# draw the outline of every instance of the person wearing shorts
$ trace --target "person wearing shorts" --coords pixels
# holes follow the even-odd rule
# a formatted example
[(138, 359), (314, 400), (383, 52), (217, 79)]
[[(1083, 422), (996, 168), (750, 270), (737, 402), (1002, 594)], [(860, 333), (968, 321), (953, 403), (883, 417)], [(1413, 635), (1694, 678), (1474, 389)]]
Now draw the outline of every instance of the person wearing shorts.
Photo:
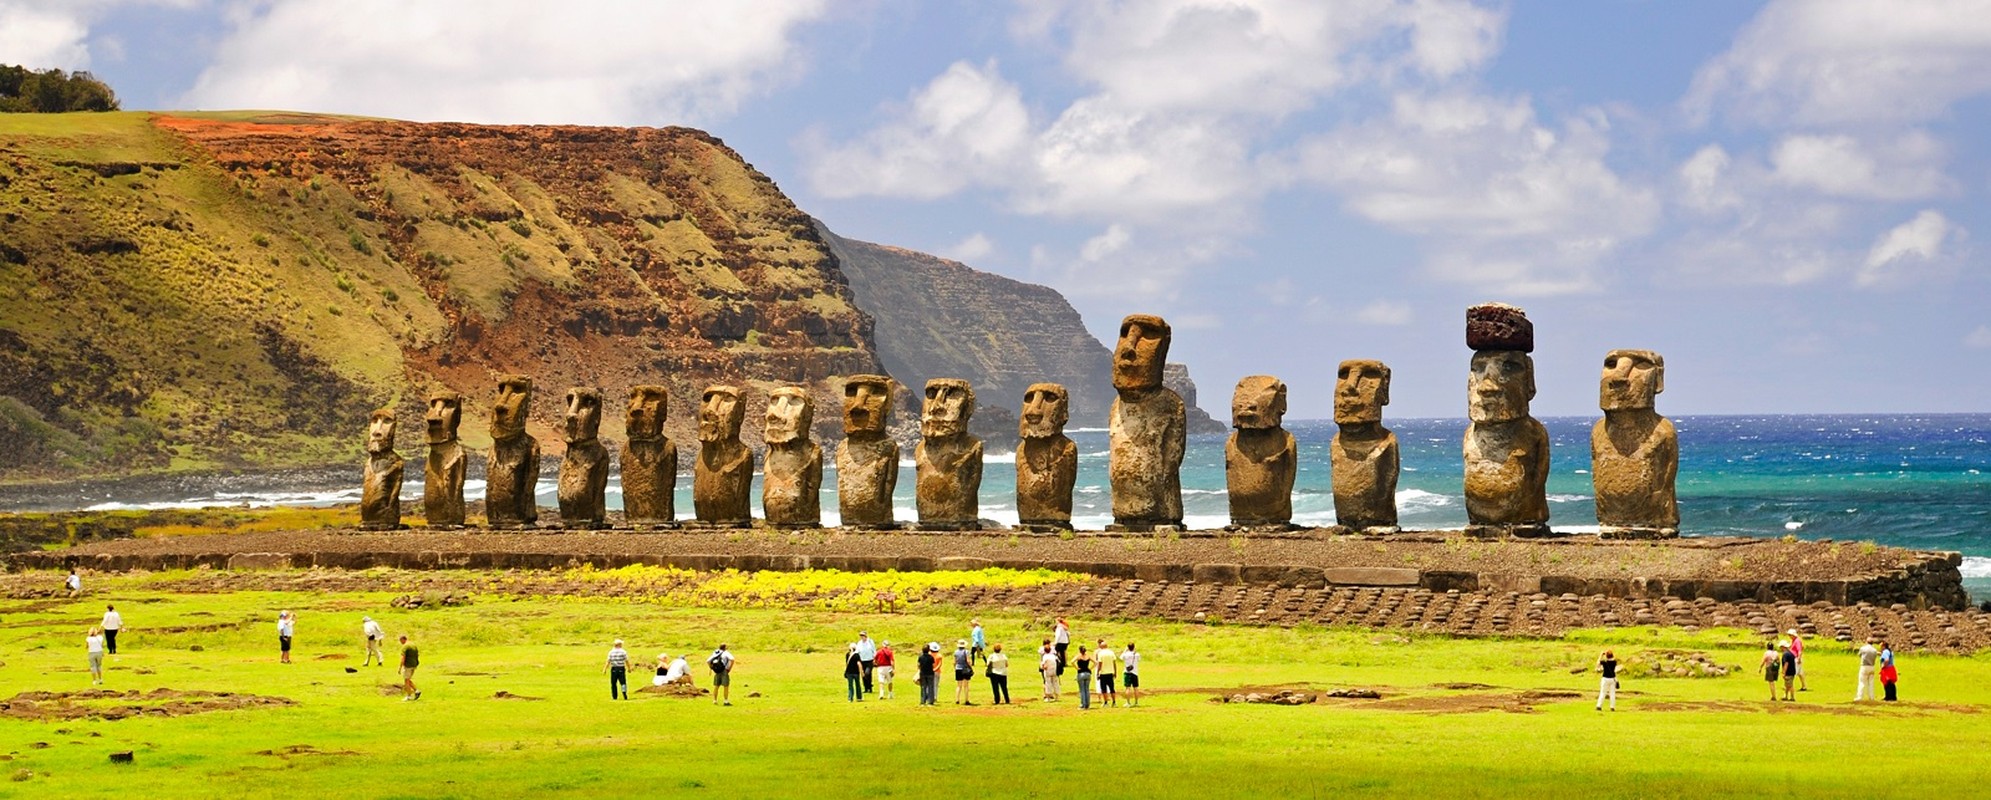
[(1102, 704), (1108, 706), (1117, 706), (1117, 696), (1115, 691), (1116, 671), (1118, 656), (1110, 647), (1104, 638), (1098, 640), (1095, 655), (1097, 682)]
[(1122, 686), (1127, 692), (1130, 706), (1138, 706), (1139, 689), (1140, 685), (1138, 669), (1140, 658), (1134, 643), (1130, 642), (1120, 654), (1120, 659), (1123, 666), (1122, 681)]
[(892, 699), (894, 695), (893, 683), (895, 672), (894, 654), (889, 641), (885, 641), (875, 655), (873, 672), (880, 699)]
[(369, 616), (363, 616), (363, 634), (365, 638), (366, 655), (362, 665), (385, 665), (385, 660), (381, 650), (381, 643), (385, 640), (384, 632), (380, 625)]
[(1788, 644), (1780, 644), (1780, 663), (1784, 694), (1784, 700), (1791, 701), (1795, 699), (1792, 692), (1793, 681), (1797, 677), (1799, 669), (1799, 663), (1793, 650)]
[(1761, 657), (1759, 666), (1762, 671), (1769, 690), (1769, 699), (1774, 702), (1778, 699), (1777, 692), (1777, 682), (1781, 669), (1781, 661), (1775, 641), (1765, 642), (1765, 649)]
[(954, 677), (957, 685), (955, 704), (972, 705), (970, 694), (973, 675), (972, 666), (972, 652), (969, 648), (967, 640), (957, 640), (957, 646), (953, 654)]
[(402, 648), (399, 665), (401, 676), (403, 680), (404, 702), (420, 699), (421, 693), (416, 686), (413, 677), (419, 664), (419, 655), (418, 648), (410, 643), (407, 635), (402, 635), (398, 638)]
[(730, 678), (736, 663), (736, 657), (730, 653), (726, 644), (722, 643), (707, 660), (708, 668), (712, 669), (714, 682), (713, 703), (730, 706)]
[(289, 610), (283, 610), (280, 614), (276, 627), (279, 639), (280, 653), (280, 663), (292, 663), (290, 656), (294, 631), (294, 618)]

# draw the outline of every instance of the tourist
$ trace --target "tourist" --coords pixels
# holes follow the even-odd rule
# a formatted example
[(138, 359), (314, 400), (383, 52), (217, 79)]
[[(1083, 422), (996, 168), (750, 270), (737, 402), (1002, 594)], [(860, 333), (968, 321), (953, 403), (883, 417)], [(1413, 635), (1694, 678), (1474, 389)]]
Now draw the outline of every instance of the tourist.
[(935, 672), (939, 655), (939, 646), (937, 642), (931, 642), (922, 650), (917, 662), (920, 697), (919, 704), (923, 706), (937, 705), (937, 676)]
[(713, 703), (730, 706), (730, 679), (738, 661), (734, 654), (730, 653), (726, 644), (722, 642), (707, 660), (707, 665), (713, 674)]
[(875, 671), (880, 690), (879, 695), (881, 699), (892, 699), (894, 695), (893, 683), (895, 672), (895, 655), (891, 648), (889, 641), (885, 641), (877, 653), (875, 659)]
[(1798, 663), (1796, 655), (1789, 643), (1780, 643), (1780, 664), (1784, 693), (1784, 701), (1795, 701), (1792, 691), (1793, 683), (1798, 673)]
[(660, 653), (656, 660), (653, 678), (653, 687), (660, 687), (672, 681), (669, 673), (670, 657), (668, 653)]
[(408, 638), (405, 634), (397, 637), (402, 649), (399, 665), (400, 673), (403, 679), (404, 702), (420, 699), (421, 693), (416, 686), (413, 677), (419, 664), (419, 653), (417, 647), (409, 642)]
[(854, 643), (848, 646), (844, 666), (844, 676), (846, 680), (848, 702), (860, 702), (867, 689), (864, 684), (865, 669), (858, 645)]
[(106, 640), (107, 654), (112, 655), (117, 655), (117, 637), (122, 625), (121, 615), (115, 609), (114, 605), (108, 605), (101, 624)]
[(1008, 670), (1009, 658), (1002, 652), (1003, 646), (999, 643), (994, 645), (987, 659), (987, 672), (992, 686), (993, 704), (1011, 704), (1008, 687)]
[(1601, 674), (1599, 695), (1596, 704), (1596, 710), (1604, 711), (1607, 696), (1611, 711), (1615, 711), (1615, 703), (1618, 685), (1617, 674), (1618, 664), (1612, 651), (1605, 650), (1597, 663)]
[(380, 625), (369, 616), (363, 616), (363, 634), (365, 638), (366, 655), (362, 665), (384, 665), (385, 660), (381, 650), (381, 643), (385, 640), (384, 631)]
[(1052, 641), (1057, 658), (1057, 674), (1061, 676), (1065, 669), (1067, 662), (1067, 652), (1070, 642), (1070, 630), (1066, 621), (1062, 616), (1056, 619)]
[(1781, 660), (1776, 642), (1772, 640), (1765, 643), (1765, 649), (1760, 660), (1760, 665), (1769, 688), (1769, 699), (1774, 702), (1778, 699), (1777, 692), (1777, 683), (1781, 670)]
[(1119, 655), (1123, 667), (1122, 686), (1127, 692), (1130, 706), (1137, 706), (1140, 684), (1138, 670), (1140, 657), (1131, 641)]
[(1895, 664), (1895, 656), (1888, 642), (1882, 641), (1880, 646), (1881, 650), (1879, 658), (1880, 670), (1879, 676), (1883, 687), (1883, 700), (1887, 702), (1893, 702), (1897, 701), (1896, 688), (1898, 674)]
[(70, 598), (74, 598), (80, 595), (82, 588), (80, 577), (77, 572), (76, 568), (72, 567), (65, 581), (65, 587)]
[(616, 639), (608, 652), (604, 667), (609, 674), (611, 700), (618, 699), (618, 690), (620, 693), (620, 699), (628, 700), (628, 687), (627, 672), (629, 656), (622, 639)]
[(971, 649), (971, 665), (974, 658), (980, 658), (985, 664), (987, 660), (987, 644), (984, 629), (978, 618), (971, 621), (971, 628), (969, 640)]
[(1040, 674), (1043, 679), (1043, 690), (1042, 701), (1047, 702), (1057, 701), (1059, 688), (1058, 681), (1058, 659), (1050, 646), (1046, 645), (1040, 648), (1040, 657), (1039, 664)]
[(1870, 638), (1858, 649), (1859, 665), (1854, 702), (1877, 700), (1875, 681), (1879, 657), (1879, 652)]
[(105, 636), (102, 628), (93, 626), (86, 637), (86, 651), (88, 658), (88, 662), (94, 685), (101, 685), (103, 681), (103, 661), (105, 653)]
[(873, 676), (874, 675), (877, 649), (867, 632), (860, 631), (856, 647), (860, 662), (862, 690), (865, 694), (873, 693), (874, 689)]
[(1093, 683), (1092, 661), (1088, 654), (1088, 648), (1084, 645), (1080, 645), (1078, 649), (1078, 656), (1075, 662), (1078, 693), (1080, 710), (1089, 709)]
[(280, 663), (292, 663), (290, 655), (294, 633), (294, 619), (290, 611), (282, 610), (276, 625), (280, 649)]
[(953, 655), (954, 676), (957, 683), (956, 704), (965, 705), (973, 705), (969, 696), (972, 677), (972, 654), (968, 646), (968, 640), (957, 640), (957, 647)]
[(1805, 678), (1804, 655), (1804, 646), (1796, 628), (1786, 630), (1790, 640), (1790, 649), (1795, 662), (1795, 673), (1800, 691), (1808, 691), (1808, 686)]
[(1117, 706), (1117, 697), (1115, 687), (1117, 654), (1111, 649), (1105, 638), (1100, 638), (1095, 653), (1096, 678), (1103, 705)]

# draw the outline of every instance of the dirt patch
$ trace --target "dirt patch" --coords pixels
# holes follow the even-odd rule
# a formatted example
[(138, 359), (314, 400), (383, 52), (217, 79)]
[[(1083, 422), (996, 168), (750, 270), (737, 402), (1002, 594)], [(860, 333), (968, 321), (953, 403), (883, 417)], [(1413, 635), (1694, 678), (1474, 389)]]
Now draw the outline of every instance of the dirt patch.
[(203, 713), (274, 707), (295, 706), (296, 702), (287, 698), (239, 693), (160, 688), (144, 693), (138, 691), (90, 690), (75, 692), (24, 692), (0, 703), (0, 717), (38, 721), (115, 720), (144, 716), (153, 717), (177, 717)]
[(315, 657), (314, 660), (322, 661), (343, 660), (347, 660), (350, 658), (349, 654), (322, 654)]
[(532, 701), (542, 701), (546, 698), (519, 695), (503, 690), (499, 690), (493, 694), (492, 699), (509, 700)]
[(653, 694), (670, 697), (692, 698), (709, 696), (709, 690), (700, 687), (688, 681), (680, 681), (659, 686), (653, 685), (640, 687), (636, 690), (636, 694)]
[(1432, 688), (1448, 690), (1471, 691), (1480, 691), (1498, 689), (1502, 687), (1479, 683), (1460, 682), (1432, 684)]
[(286, 758), (294, 756), (356, 756), (364, 754), (357, 751), (347, 750), (328, 751), (320, 750), (311, 745), (305, 744), (297, 744), (285, 747), (267, 750), (257, 751), (257, 755), (282, 757)]
[(1394, 711), (1430, 714), (1460, 714), (1498, 711), (1510, 713), (1537, 713), (1536, 704), (1557, 698), (1544, 697), (1538, 692), (1482, 693), (1455, 695), (1415, 696), (1379, 701), (1365, 707)]

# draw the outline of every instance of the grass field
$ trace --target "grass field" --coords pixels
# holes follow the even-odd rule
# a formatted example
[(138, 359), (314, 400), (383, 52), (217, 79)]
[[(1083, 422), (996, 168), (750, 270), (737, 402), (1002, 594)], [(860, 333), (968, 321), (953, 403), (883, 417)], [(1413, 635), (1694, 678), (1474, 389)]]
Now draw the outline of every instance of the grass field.
[[(164, 575), (98, 577), (80, 600), (0, 600), (0, 776), (0, 797), (413, 797), (696, 796), (727, 797), (1328, 796), (1350, 791), (1419, 796), (1768, 796), (1975, 795), (1991, 734), (1991, 659), (1903, 655), (1903, 703), (1851, 705), (1855, 656), (1838, 642), (1811, 644), (1811, 690), (1794, 703), (1769, 703), (1753, 668), (1760, 643), (1742, 631), (1584, 630), (1563, 640), (1456, 640), (1369, 629), (1288, 629), (1072, 619), (1076, 640), (1138, 641), (1149, 695), (1139, 708), (1078, 709), (1069, 674), (1064, 703), (1040, 704), (1028, 657), (1050, 620), (918, 605), (903, 613), (674, 607), (658, 599), (517, 599), (491, 593), (461, 607), (398, 610), (388, 575), (379, 593), (172, 592)], [(975, 681), (975, 708), (951, 706), (952, 682), (943, 678), (941, 706), (919, 709), (911, 677), (900, 678), (896, 701), (845, 702), (841, 650), (860, 628), (895, 642), (954, 641), (978, 613), (994, 640), (1022, 651), (1012, 677), (1016, 706), (988, 707), (986, 680)], [(110, 601), (127, 621), (106, 690), (206, 690), (288, 698), (296, 705), (115, 720), (24, 718), (18, 692), (90, 690), (82, 638)], [(600, 664), (611, 639), (625, 637), (639, 667), (663, 651), (686, 652), (703, 682), (702, 656), (723, 639), (740, 655), (732, 707), (656, 695), (609, 701)], [(422, 646), (421, 701), (400, 702), (391, 668), (359, 668), (362, 613)], [(1299, 707), (1213, 703), (1226, 689), (1298, 685), (1379, 688), (1384, 700), (1330, 700)], [(1666, 649), (1702, 652), (1743, 670), (1724, 678), (1658, 678), (1640, 672)], [(1631, 669), (1617, 713), (1592, 711), (1596, 675), (1584, 670), (1609, 646)], [(278, 665), (273, 620), (285, 607), (299, 613), (296, 664)], [(73, 700), (90, 709), (163, 700)], [(130, 749), (134, 765), (111, 765), (108, 753)], [(496, 699), (499, 691), (540, 700)]]

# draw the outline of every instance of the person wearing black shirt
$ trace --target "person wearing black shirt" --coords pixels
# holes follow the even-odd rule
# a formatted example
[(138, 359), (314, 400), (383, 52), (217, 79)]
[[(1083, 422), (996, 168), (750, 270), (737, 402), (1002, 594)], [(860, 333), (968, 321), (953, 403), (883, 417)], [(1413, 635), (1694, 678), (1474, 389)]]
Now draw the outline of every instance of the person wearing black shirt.
[(918, 658), (918, 665), (921, 705), (937, 705), (937, 677), (936, 668), (939, 655), (939, 647), (937, 643), (929, 643)]
[(1615, 711), (1615, 703), (1618, 685), (1617, 674), (1618, 664), (1612, 651), (1607, 650), (1603, 652), (1598, 664), (1601, 674), (1600, 689), (1596, 705), (1597, 711), (1603, 711), (1608, 696), (1611, 711)]

